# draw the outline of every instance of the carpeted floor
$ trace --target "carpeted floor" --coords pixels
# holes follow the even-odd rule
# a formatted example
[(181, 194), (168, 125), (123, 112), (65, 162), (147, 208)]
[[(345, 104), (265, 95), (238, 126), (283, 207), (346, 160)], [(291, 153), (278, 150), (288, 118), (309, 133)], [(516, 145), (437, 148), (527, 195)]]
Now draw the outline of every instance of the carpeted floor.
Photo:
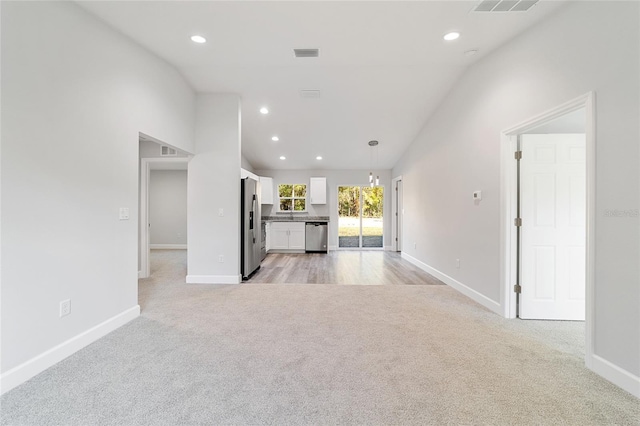
[(425, 425), (639, 425), (640, 401), (584, 368), (580, 344), (565, 343), (561, 333), (572, 334), (571, 327), (562, 329), (556, 338), (539, 339), (563, 328), (500, 318), (446, 286), (233, 285), (219, 286), (184, 284), (184, 262), (163, 262), (181, 255), (167, 251), (153, 255), (153, 277), (140, 283), (142, 316), (1, 397), (3, 425), (146, 425), (247, 424), (298, 425), (353, 424), (382, 425), (418, 424)]

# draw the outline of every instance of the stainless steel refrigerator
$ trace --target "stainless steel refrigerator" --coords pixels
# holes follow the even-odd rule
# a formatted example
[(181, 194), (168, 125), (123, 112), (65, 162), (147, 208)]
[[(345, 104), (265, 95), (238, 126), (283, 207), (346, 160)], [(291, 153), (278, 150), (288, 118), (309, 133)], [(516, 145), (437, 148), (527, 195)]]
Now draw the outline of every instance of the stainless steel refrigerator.
[(248, 177), (241, 180), (241, 271), (243, 279), (246, 279), (260, 267), (261, 257), (261, 241), (262, 237), (261, 224), (260, 183), (254, 179)]

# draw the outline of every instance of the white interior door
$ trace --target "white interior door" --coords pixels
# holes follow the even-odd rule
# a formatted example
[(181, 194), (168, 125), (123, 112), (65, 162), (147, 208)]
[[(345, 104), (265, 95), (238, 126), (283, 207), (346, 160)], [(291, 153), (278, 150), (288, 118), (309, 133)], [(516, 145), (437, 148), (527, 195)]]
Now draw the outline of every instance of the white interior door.
[(522, 155), (521, 166), (521, 275), (520, 318), (530, 319), (585, 320), (585, 249), (586, 227), (586, 142), (584, 134), (537, 134), (533, 135), (522, 135), (521, 144)]

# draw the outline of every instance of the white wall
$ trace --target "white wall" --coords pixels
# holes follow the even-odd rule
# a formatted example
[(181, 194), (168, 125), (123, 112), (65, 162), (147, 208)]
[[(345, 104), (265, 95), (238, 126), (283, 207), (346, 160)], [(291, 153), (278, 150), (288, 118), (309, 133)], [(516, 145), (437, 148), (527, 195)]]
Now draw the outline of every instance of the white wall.
[(245, 156), (241, 156), (241, 168), (242, 168), (249, 171), (253, 173), (255, 173), (253, 165), (247, 160)]
[[(597, 97), (596, 223), (595, 330), (595, 355), (636, 376), (640, 375), (640, 318), (639, 223), (637, 217), (615, 218), (605, 217), (606, 209), (638, 209), (639, 199), (639, 66), (639, 4), (635, 2), (573, 2), (558, 13), (473, 66), (462, 78), (427, 123), (393, 170), (393, 176), (403, 174), (405, 208), (404, 227), (404, 246), (408, 254), (452, 277), (498, 303), (500, 299), (500, 132), (538, 114), (593, 90)], [(470, 195), (474, 190), (483, 190), (483, 201), (475, 206)], [(455, 258), (461, 259), (461, 269), (455, 269)]]
[[(359, 185), (364, 186), (368, 185), (369, 170), (259, 170), (255, 172), (260, 176), (272, 177), (274, 186), (274, 206), (262, 205), (262, 216), (276, 215), (277, 207), (277, 188), (279, 184), (304, 183), (309, 184), (309, 177), (327, 177), (327, 205), (315, 205), (307, 203), (308, 216), (330, 216), (329, 233), (329, 247), (334, 248), (338, 246), (338, 231), (337, 192), (338, 186)], [(385, 190), (383, 210), (383, 227), (384, 231), (383, 238), (385, 246), (391, 246), (391, 183), (390, 170), (373, 171), (380, 175), (380, 184)]]
[[(188, 269), (187, 283), (240, 283), (240, 168), (241, 164), (240, 125), (240, 96), (229, 94), (198, 94), (197, 99), (197, 108), (195, 142), (195, 155), (190, 161), (188, 167)], [(217, 261), (222, 254), (224, 262)], [(223, 209), (223, 216), (219, 215), (219, 209)]]
[[(72, 2), (2, 2), (2, 134), (2, 219), (5, 224), (2, 235), (2, 392), (57, 361), (57, 356), (78, 349), (118, 322), (103, 323), (117, 317), (121, 320), (133, 318), (138, 312), (137, 300), (138, 134), (143, 132), (188, 151), (193, 150), (194, 94), (176, 70), (92, 17)], [(71, 302), (71, 315), (59, 319), (59, 301), (69, 298)], [(118, 220), (119, 207), (130, 208), (130, 220)], [(42, 358), (34, 358), (61, 344)]]
[(149, 186), (149, 219), (150, 245), (186, 245), (187, 241), (187, 170), (151, 170)]

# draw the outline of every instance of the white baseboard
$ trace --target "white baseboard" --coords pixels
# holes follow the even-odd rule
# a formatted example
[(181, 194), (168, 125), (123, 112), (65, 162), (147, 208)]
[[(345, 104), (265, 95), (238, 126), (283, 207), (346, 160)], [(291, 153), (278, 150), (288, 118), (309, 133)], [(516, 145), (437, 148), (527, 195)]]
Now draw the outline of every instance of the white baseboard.
[(395, 251), (395, 249), (390, 245), (386, 245), (388, 246), (384, 246), (384, 251)]
[(182, 249), (186, 250), (187, 248), (187, 244), (150, 244), (149, 247), (151, 249)]
[(186, 275), (186, 283), (191, 284), (238, 284), (242, 282), (242, 275)]
[(587, 354), (586, 364), (588, 368), (612, 383), (630, 393), (640, 399), (640, 377), (637, 376), (621, 368), (607, 360), (597, 355), (593, 354), (590, 360)]
[(3, 394), (18, 386), (71, 355), (134, 319), (140, 315), (140, 305), (135, 306), (89, 329), (81, 333), (4, 373), (0, 377), (0, 394)]
[(402, 252), (401, 257), (428, 273), (434, 276), (461, 293), (490, 310), (501, 316), (504, 314), (503, 310), (499, 303), (498, 303), (476, 291), (434, 268), (411, 256), (404, 252)]
[(328, 251), (335, 251), (337, 248), (337, 246), (330, 246), (332, 245), (328, 246)]

